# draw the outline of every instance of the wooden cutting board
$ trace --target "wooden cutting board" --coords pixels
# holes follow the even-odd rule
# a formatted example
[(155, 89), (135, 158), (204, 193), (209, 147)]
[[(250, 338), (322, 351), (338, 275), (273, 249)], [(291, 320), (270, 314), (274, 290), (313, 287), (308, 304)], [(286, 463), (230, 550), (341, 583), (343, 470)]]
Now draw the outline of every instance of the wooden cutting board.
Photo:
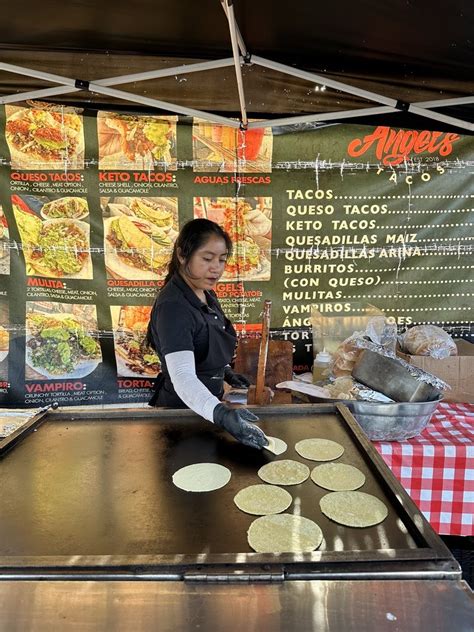
[[(268, 355), (265, 374), (265, 385), (270, 387), (275, 392), (275, 396), (271, 403), (291, 403), (291, 394), (274, 388), (276, 384), (285, 381), (291, 380), (293, 373), (293, 343), (289, 341), (280, 341), (270, 340), (268, 347)], [(252, 384), (256, 383), (258, 361), (260, 346), (260, 339), (249, 339), (239, 340), (234, 368), (235, 372), (241, 373), (247, 377)]]

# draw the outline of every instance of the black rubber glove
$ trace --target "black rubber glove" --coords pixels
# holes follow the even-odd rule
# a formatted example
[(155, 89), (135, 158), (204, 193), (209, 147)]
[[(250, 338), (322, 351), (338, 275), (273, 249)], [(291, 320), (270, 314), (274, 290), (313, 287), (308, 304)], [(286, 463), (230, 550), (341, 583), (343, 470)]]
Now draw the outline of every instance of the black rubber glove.
[(223, 404), (218, 404), (213, 411), (213, 419), (215, 424), (223, 428), (239, 441), (245, 445), (259, 449), (269, 444), (263, 432), (251, 422), (256, 422), (259, 418), (245, 408), (235, 409), (231, 409)]
[(224, 379), (231, 387), (240, 389), (247, 388), (251, 385), (249, 381), (244, 375), (234, 372), (231, 367), (227, 365), (224, 369)]

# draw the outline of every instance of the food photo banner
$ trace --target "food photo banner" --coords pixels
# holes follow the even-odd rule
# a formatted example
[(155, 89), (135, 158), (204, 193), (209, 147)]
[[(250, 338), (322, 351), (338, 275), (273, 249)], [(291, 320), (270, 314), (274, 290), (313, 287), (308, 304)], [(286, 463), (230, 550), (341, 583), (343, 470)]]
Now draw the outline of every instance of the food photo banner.
[(185, 117), (77, 109), (37, 102), (0, 108), (0, 403), (4, 406), (39, 406), (55, 400), (64, 405), (146, 402), (160, 368), (156, 354), (146, 345), (145, 334), (151, 306), (164, 278), (172, 248), (181, 226), (191, 218), (206, 217), (221, 224), (233, 238), (234, 250), (216, 290), (224, 309), (242, 336), (258, 336), (264, 299), (272, 299), (271, 336), (295, 343), (295, 370), (308, 370), (312, 361), (311, 312), (337, 317), (355, 317), (372, 305), (403, 328), (414, 323), (439, 323), (456, 336), (471, 335), (473, 247), (472, 175), (474, 139), (457, 133), (355, 125), (306, 126), (239, 130)]

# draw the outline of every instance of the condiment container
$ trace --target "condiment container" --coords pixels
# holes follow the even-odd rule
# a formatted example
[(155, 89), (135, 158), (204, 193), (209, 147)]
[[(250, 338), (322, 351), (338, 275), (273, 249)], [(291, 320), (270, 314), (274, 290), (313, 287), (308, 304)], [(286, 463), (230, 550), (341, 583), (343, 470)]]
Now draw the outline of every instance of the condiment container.
[(329, 377), (330, 370), (331, 354), (324, 349), (316, 355), (314, 360), (312, 374), (313, 372), (313, 383), (325, 380)]

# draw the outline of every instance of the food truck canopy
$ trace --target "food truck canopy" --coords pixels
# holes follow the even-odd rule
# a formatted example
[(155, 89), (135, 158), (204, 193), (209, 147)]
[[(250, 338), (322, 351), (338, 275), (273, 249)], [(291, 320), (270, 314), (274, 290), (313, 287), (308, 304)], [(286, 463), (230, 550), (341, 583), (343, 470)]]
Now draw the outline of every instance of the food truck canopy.
[[(389, 0), (385, 2), (340, 0), (332, 3), (302, 0), (289, 3), (281, 0), (198, 0), (163, 1), (139, 0), (131, 2), (76, 0), (67, 3), (51, 0), (40, 5), (32, 0), (24, 0), (20, 6), (12, 5), (0, 27), (0, 95), (2, 103), (11, 101), (18, 92), (28, 92), (58, 85), (35, 75), (12, 73), (7, 64), (79, 80), (76, 90), (96, 80), (213, 60), (228, 59), (228, 65), (203, 71), (124, 83), (117, 87), (131, 93), (130, 100), (147, 107), (146, 97), (190, 108), (243, 118), (242, 97), (249, 117), (320, 114), (394, 105), (391, 109), (367, 113), (389, 118), (391, 123), (406, 121), (415, 126), (426, 125), (430, 117), (407, 105), (421, 103), (429, 110), (452, 118), (430, 121), (430, 126), (457, 125), (453, 118), (463, 122), (464, 133), (471, 131), (474, 122), (472, 25), (474, 21), (474, 5), (463, 0), (453, 0), (448, 3), (437, 0)], [(85, 102), (130, 106), (109, 88), (106, 95), (88, 87), (93, 90), (70, 91), (66, 94), (39, 95), (60, 102)], [(240, 52), (248, 52), (247, 63), (242, 65), (243, 89), (239, 98), (235, 62), (239, 29), (242, 36)], [(314, 73), (330, 83), (280, 72), (274, 63), (260, 63), (261, 58)], [(382, 101), (369, 98), (360, 90), (381, 95)], [(237, 28), (231, 37), (234, 16)], [(348, 93), (339, 84), (350, 86)]]

